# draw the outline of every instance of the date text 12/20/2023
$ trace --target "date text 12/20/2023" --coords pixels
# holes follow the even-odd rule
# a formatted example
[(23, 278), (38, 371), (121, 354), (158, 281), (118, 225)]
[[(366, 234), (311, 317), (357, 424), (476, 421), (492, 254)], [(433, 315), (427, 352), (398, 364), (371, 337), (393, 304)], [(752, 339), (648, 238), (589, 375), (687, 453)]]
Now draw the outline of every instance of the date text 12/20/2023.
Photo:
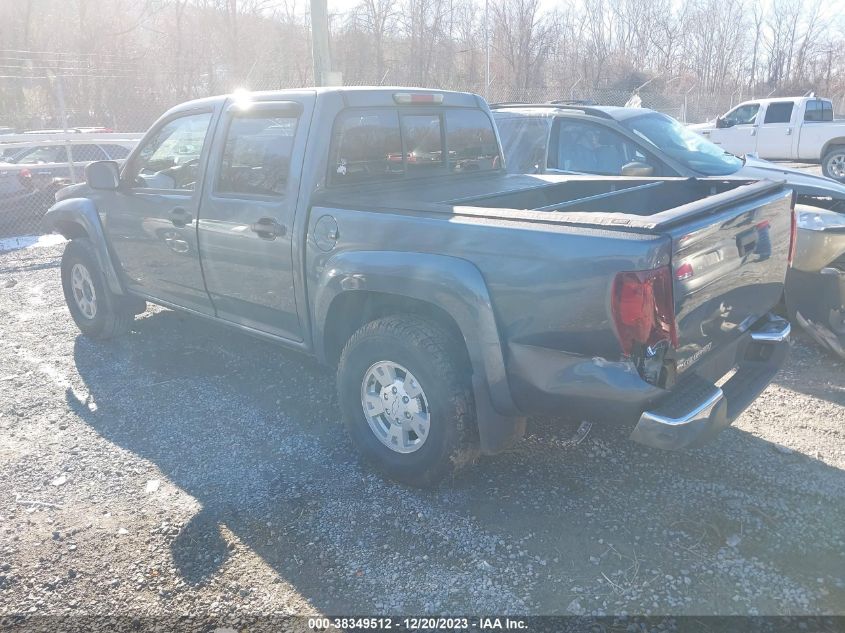
[(428, 630), (447, 630), (451, 631), (472, 629), (489, 630), (524, 630), (528, 628), (527, 622), (521, 618), (499, 617), (478, 617), (474, 618), (458, 617), (404, 617), (400, 618), (384, 617), (315, 617), (308, 620), (309, 629), (321, 631), (332, 630), (390, 630), (405, 631)]

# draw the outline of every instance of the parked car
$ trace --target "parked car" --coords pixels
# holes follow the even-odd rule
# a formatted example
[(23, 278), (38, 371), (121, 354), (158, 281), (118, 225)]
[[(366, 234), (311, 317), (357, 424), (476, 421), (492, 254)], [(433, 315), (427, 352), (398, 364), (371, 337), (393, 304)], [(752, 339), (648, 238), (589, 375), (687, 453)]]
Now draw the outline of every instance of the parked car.
[(494, 106), (494, 114), (501, 136), (509, 172), (542, 174), (579, 173), (610, 175), (689, 177), (715, 176), (727, 178), (784, 180), (795, 192), (798, 205), (798, 251), (787, 278), (785, 301), (790, 318), (804, 325), (820, 343), (842, 356), (845, 342), (845, 228), (845, 184), (749, 156), (738, 157), (711, 143), (667, 115), (644, 109), (609, 107), (565, 107), (547, 104), (529, 105)]
[(25, 168), (7, 171), (0, 164), (0, 237), (5, 237), (30, 233), (36, 229), (42, 216), (52, 202), (52, 197), (59, 186), (48, 190), (40, 189), (33, 181), (31, 171)]
[[(83, 164), (97, 160), (121, 160), (127, 157), (135, 142), (121, 140), (108, 142), (90, 143), (81, 143), (75, 142), (70, 146), (74, 164), (78, 162)], [(67, 167), (68, 159), (67, 145), (60, 142), (50, 142), (42, 145), (19, 148), (10, 158), (3, 161), (12, 164), (58, 164)]]
[[(54, 200), (55, 193), (72, 181), (68, 160), (67, 145), (57, 141), (34, 146), (14, 145), (9, 154), (0, 160), (0, 233), (7, 235), (19, 234), (38, 230), (41, 218)], [(93, 161), (108, 159), (123, 161), (136, 142), (128, 140), (117, 139), (112, 141), (99, 141), (95, 143), (73, 143), (71, 147), (72, 161), (77, 179), (82, 177), (85, 165)]]
[(754, 154), (764, 159), (814, 163), (821, 163), (824, 176), (845, 182), (845, 121), (835, 121), (833, 107), (831, 100), (812, 97), (762, 99), (743, 102), (714, 121), (689, 127), (725, 150), (737, 155)]
[[(724, 428), (764, 389), (787, 355), (790, 323), (771, 314), (781, 295), (789, 257), (791, 190), (781, 183), (703, 179), (647, 179), (509, 175), (501, 168), (501, 151), (490, 110), (479, 96), (457, 92), (371, 88), (323, 88), (216, 97), (187, 103), (168, 111), (143, 138), (121, 170), (115, 162), (94, 162), (86, 168), (87, 182), (62, 191), (46, 219), (70, 241), (62, 258), (61, 279), (69, 309), (83, 335), (103, 339), (125, 332), (148, 301), (210, 319), (313, 356), (337, 369), (338, 401), (354, 445), (387, 475), (414, 485), (433, 484), (478, 451), (495, 454), (523, 435), (526, 414), (566, 412), (633, 428), (632, 439), (667, 450), (701, 444)], [(705, 291), (692, 291), (682, 264), (716, 250), (721, 254), (695, 273), (713, 275)], [(408, 161), (406, 148), (424, 131), (427, 161)], [(191, 145), (198, 158), (183, 163), (180, 149)], [(474, 152), (476, 169), (457, 168)]]

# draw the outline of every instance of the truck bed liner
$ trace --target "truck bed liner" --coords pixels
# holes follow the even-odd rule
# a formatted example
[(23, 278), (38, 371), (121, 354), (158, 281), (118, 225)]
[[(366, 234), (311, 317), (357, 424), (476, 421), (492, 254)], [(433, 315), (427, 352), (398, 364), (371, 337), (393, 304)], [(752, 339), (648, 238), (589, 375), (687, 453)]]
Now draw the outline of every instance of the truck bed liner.
[[(421, 179), (417, 182), (386, 184), (377, 194), (363, 193), (347, 187), (327, 190), (314, 202), (321, 206), (335, 206), (406, 214), (447, 214), (491, 220), (577, 226), (652, 233), (673, 227), (694, 217), (716, 212), (726, 207), (782, 194), (786, 184), (769, 181), (743, 181), (714, 178), (632, 178), (623, 180), (580, 175), (576, 176), (511, 176), (477, 179), (470, 183), (480, 192), (470, 196), (447, 197), (457, 179)], [(465, 184), (454, 191), (467, 191)], [(414, 200), (413, 208), (408, 207), (408, 200)]]

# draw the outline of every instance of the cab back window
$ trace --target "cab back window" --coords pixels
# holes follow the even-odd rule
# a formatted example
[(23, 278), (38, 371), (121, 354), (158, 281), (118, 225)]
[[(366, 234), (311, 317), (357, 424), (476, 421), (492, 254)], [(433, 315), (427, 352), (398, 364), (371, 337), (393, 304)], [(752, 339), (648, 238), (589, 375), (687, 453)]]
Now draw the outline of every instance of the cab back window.
[(402, 176), (404, 171), (398, 112), (391, 110), (355, 111), (351, 110), (340, 114), (336, 122), (333, 141), (331, 182), (340, 183), (379, 180)]
[(406, 115), (401, 117), (401, 132), (405, 147), (405, 160), (407, 172), (428, 172), (441, 167), (443, 163), (442, 130), (440, 115)]
[(352, 109), (342, 112), (336, 120), (333, 134), (329, 180), (331, 184), (374, 181), (439, 174), (498, 169), (501, 163), (496, 135), (490, 118), (481, 110), (450, 108), (440, 109), (429, 114), (416, 109), (406, 113), (399, 109)]
[(824, 121), (833, 121), (833, 111), (831, 102), (819, 99), (807, 101), (804, 117), (805, 121), (813, 122)]
[(464, 110), (452, 109), (446, 111), (446, 144), (449, 150), (449, 167), (451, 171), (462, 172), (496, 169), (502, 164), (499, 158), (499, 149), (495, 133), (488, 116), (480, 110)]

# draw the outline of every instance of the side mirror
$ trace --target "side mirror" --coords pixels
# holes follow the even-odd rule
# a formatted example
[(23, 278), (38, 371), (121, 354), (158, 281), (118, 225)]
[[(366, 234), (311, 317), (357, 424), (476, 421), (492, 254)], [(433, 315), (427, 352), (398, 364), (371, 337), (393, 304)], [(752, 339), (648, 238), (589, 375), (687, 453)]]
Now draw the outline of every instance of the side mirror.
[(716, 122), (716, 128), (720, 129), (730, 127), (727, 122), (723, 117), (717, 117)]
[(638, 177), (648, 177), (653, 175), (655, 170), (653, 166), (643, 162), (637, 161), (633, 161), (624, 165), (621, 170), (621, 176)]
[(119, 166), (115, 161), (95, 161), (86, 166), (85, 170), (86, 182), (92, 189), (107, 190), (114, 190), (118, 189), (120, 183)]

